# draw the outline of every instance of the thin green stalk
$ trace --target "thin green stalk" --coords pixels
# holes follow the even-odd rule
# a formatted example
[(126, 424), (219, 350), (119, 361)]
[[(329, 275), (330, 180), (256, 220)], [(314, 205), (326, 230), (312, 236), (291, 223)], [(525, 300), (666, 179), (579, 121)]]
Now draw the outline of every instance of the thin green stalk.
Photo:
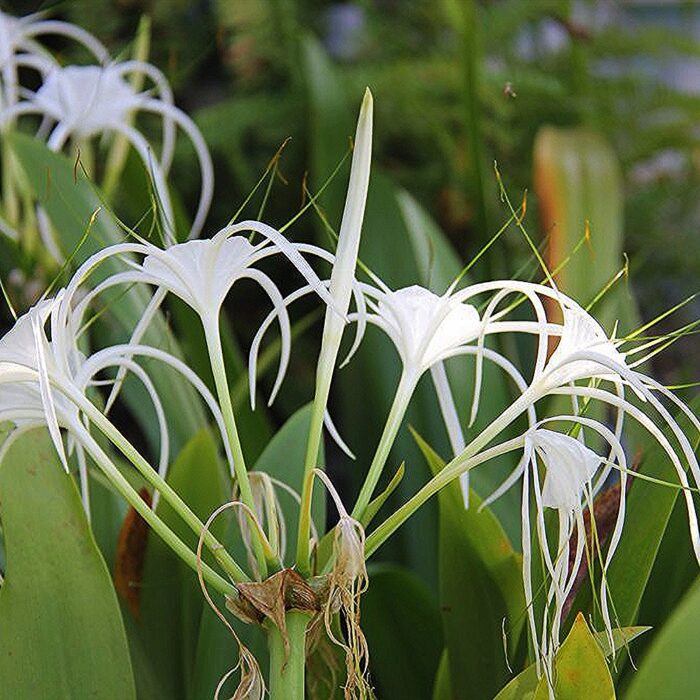
[(270, 700), (304, 700), (305, 694), (306, 630), (309, 620), (309, 615), (300, 611), (287, 611), (286, 616), (286, 623), (289, 645), (289, 655), (286, 654), (282, 636), (277, 626), (271, 626), (268, 633), (268, 643), (270, 658), (269, 685)]
[(528, 390), (524, 393), (499, 416), (495, 419), (473, 440), (466, 447), (463, 452), (456, 456), (434, 477), (423, 486), (419, 491), (367, 537), (365, 549), (366, 558), (368, 557), (419, 508), (430, 498), (453, 479), (480, 463), (512, 449), (522, 444), (522, 436), (479, 454), (481, 450), (525, 411), (534, 399), (532, 392)]
[(363, 517), (366, 509), (373, 495), (406, 412), (416, 385), (417, 379), (413, 373), (403, 372), (401, 376), (391, 408), (382, 434), (371, 464), (351, 516), (359, 521)]
[(154, 512), (116, 467), (90, 434), (85, 430), (80, 440), (105, 475), (114, 487), (173, 551), (196, 573), (200, 567), (205, 579), (211, 586), (224, 595), (233, 596), (237, 595), (237, 589), (212, 569), (209, 565), (202, 561), (198, 564), (196, 555)]
[(456, 457), (428, 482), (410, 499), (389, 517), (367, 537), (365, 544), (365, 558), (370, 557), (405, 521), (429, 499), (453, 480), (478, 465), (512, 450), (520, 448), (524, 443), (524, 438), (520, 436), (474, 456), (469, 456), (468, 453), (476, 451), (470, 444), (461, 455)]
[[(234, 471), (241, 495), (241, 501), (255, 514), (255, 504), (249, 480), (244, 456), (235, 420), (228, 384), (220, 335), (218, 327), (211, 324), (204, 324), (205, 338), (219, 403), (222, 413), (228, 440), (232, 451)], [(258, 536), (255, 526), (251, 523), (251, 537), (255, 555), (261, 577), (266, 579), (268, 572), (268, 565), (262, 544)]]
[[(188, 506), (171, 487), (151, 466), (121, 433), (94, 405), (78, 392), (74, 391), (67, 394), (70, 399), (105, 436), (113, 443), (151, 485), (160, 492), (161, 496), (198, 537), (204, 529), (204, 525)], [(204, 543), (228, 575), (236, 582), (242, 582), (250, 580), (246, 574), (210, 531), (206, 531), (204, 538)]]
[[(297, 544), (297, 567), (302, 576), (310, 575), (309, 546), (309, 537), (311, 521), (311, 505), (313, 489), (314, 474), (313, 470), (316, 468), (323, 428), (323, 420), (329, 394), (332, 377), (331, 373), (322, 371), (329, 361), (334, 365), (337, 354), (337, 345), (326, 343), (326, 336), (324, 332), (324, 341), (322, 345), (317, 368), (317, 381), (312, 410), (304, 467), (304, 479), (302, 489)], [(327, 356), (333, 348), (336, 352), (330, 360)]]

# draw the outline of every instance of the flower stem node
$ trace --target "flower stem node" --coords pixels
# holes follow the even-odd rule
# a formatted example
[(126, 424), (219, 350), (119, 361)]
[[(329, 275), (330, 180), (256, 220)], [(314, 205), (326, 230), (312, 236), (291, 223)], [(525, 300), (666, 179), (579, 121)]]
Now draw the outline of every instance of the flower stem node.
[(287, 568), (270, 576), (264, 581), (237, 584), (238, 598), (226, 596), (226, 607), (243, 622), (250, 624), (259, 624), (272, 623), (278, 628), (282, 636), (286, 653), (289, 654), (289, 641), (286, 629), (286, 612), (292, 610), (306, 612), (312, 615), (320, 611), (320, 604), (316, 594), (306, 581), (293, 569)]

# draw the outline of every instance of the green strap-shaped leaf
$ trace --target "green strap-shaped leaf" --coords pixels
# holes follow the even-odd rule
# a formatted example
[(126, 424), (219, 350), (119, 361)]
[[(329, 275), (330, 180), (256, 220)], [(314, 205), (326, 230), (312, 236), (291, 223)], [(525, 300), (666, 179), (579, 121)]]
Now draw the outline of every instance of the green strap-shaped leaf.
[(7, 552), (8, 569), (0, 594), (0, 694), (7, 698), (115, 699), (136, 700), (128, 646), (116, 596), (107, 569), (88, 526), (74, 482), (62, 469), (49, 436), (43, 429), (34, 429), (10, 438), (0, 464), (0, 509)]
[(667, 622), (656, 636), (638, 671), (632, 674), (632, 681), (625, 696), (626, 700), (646, 700), (650, 698), (663, 698), (663, 700), (684, 700), (700, 697), (700, 664), (698, 664), (698, 650), (700, 646), (700, 586), (696, 583), (683, 599)]
[[(79, 264), (92, 254), (108, 245), (124, 241), (125, 235), (118, 227), (79, 168), (74, 170), (74, 163), (64, 156), (50, 151), (42, 142), (16, 133), (8, 138), (37, 200), (45, 210), (59, 239), (60, 248), (66, 256), (71, 255), (78, 247), (97, 209), (101, 208), (86, 239), (73, 258), (73, 264)], [(171, 408), (178, 407), (169, 413), (169, 428), (173, 450), (179, 450), (196, 431), (206, 426), (206, 418), (199, 397), (189, 384), (170, 369), (154, 361), (149, 364), (149, 373), (164, 405)], [(125, 293), (123, 288), (116, 288), (102, 297), (109, 305), (109, 317), (113, 323), (100, 323), (100, 341), (104, 343), (125, 342), (142, 315), (150, 297), (145, 289), (132, 287)], [(159, 443), (159, 428), (154, 414), (142, 408), (149, 405), (148, 396), (138, 382), (126, 382), (123, 393), (136, 418), (156, 450)], [(162, 314), (157, 314), (144, 338), (144, 342), (179, 355), (178, 345), (169, 330)], [(95, 284), (118, 268), (107, 262), (91, 278)]]
[(362, 600), (362, 624), (370, 651), (371, 674), (380, 698), (401, 698), (405, 700), (424, 700), (430, 696), (442, 649), (442, 633), (440, 616), (437, 606), (425, 585), (410, 570), (394, 565), (381, 564), (370, 567), (370, 586)]
[[(497, 519), (488, 508), (479, 512), (480, 498), (472, 491), (469, 510), (465, 510), (458, 480), (439, 492), (440, 521), (440, 602), (443, 615), (446, 648), (449, 661), (449, 674), (453, 699), (492, 698), (506, 680), (508, 673), (502, 631), (504, 617), (511, 653), (517, 646), (524, 620), (525, 603), (523, 594), (520, 556), (514, 552), (506, 534)], [(445, 463), (418, 435), (414, 435), (433, 473), (440, 472)]]

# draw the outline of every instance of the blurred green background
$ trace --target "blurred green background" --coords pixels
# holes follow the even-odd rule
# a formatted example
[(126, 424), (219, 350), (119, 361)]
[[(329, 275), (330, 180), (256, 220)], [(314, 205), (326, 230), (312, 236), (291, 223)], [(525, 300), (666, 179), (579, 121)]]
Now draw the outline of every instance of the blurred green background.
[[(375, 167), (411, 193), (435, 219), (462, 259), (469, 260), (506, 219), (491, 165), (496, 161), (509, 189), (530, 192), (526, 226), (532, 235), (552, 232), (541, 221), (539, 204), (548, 191), (534, 190), (533, 161), (536, 136), (543, 126), (588, 129), (604, 138), (619, 164), (622, 176), (624, 248), (631, 258), (631, 280), (644, 318), (651, 318), (696, 290), (700, 266), (699, 225), (700, 8), (697, 2), (638, 0), (527, 0), (484, 0), (480, 2), (409, 0), (328, 3), (303, 0), (75, 0), (59, 3), (22, 1), (0, 3), (2, 9), (18, 16), (43, 9), (92, 31), (117, 56), (127, 56), (143, 14), (152, 18), (151, 61), (163, 70), (174, 87), (178, 104), (194, 116), (213, 152), (217, 169), (216, 197), (208, 228), (214, 232), (244, 199), (279, 146), (291, 136), (280, 164), (281, 174), (265, 213), (270, 223), (283, 223), (300, 207), (304, 174), (321, 183), (344, 154), (355, 109), (365, 84), (373, 88), (377, 103)], [(528, 252), (516, 235), (503, 237), (483, 274), (512, 275)], [(661, 370), (673, 381), (687, 381), (699, 362), (698, 345), (686, 341), (682, 351), (666, 353)], [(173, 180), (187, 202), (195, 203), (197, 175), (181, 158)], [(347, 104), (349, 113), (325, 114), (335, 132), (327, 134), (315, 111), (331, 104)], [(682, 311), (676, 325), (698, 318), (697, 302)], [(337, 213), (328, 199), (324, 203), (332, 225), (337, 225)], [(343, 97), (329, 93), (326, 69), (334, 73), (333, 86)], [(583, 235), (586, 210), (572, 238)], [(347, 167), (333, 184), (342, 192)]]

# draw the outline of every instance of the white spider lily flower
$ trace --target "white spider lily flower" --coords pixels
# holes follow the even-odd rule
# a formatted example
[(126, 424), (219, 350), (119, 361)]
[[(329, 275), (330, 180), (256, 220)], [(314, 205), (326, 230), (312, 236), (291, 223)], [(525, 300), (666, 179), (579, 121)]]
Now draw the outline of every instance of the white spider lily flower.
[[(538, 674), (544, 671), (552, 687), (553, 659), (559, 647), (562, 612), (579, 574), (586, 543), (586, 532), (583, 515), (585, 507), (591, 511), (596, 490), (593, 481), (605, 459), (586, 446), (582, 440), (541, 426), (551, 422), (570, 422), (589, 429), (609, 444), (612, 462), (620, 471), (620, 500), (617, 517), (604, 563), (604, 575), (617, 548), (624, 524), (627, 463), (623, 448), (614, 433), (598, 422), (584, 417), (563, 415), (546, 419), (531, 427), (524, 437), (524, 453), (517, 470), (517, 477), (523, 479), (522, 517), (523, 582), (531, 640), (535, 649)], [(532, 555), (530, 501), (534, 494), (535, 506), (535, 528), (541, 553), (549, 579), (541, 624), (537, 622), (532, 587)], [(558, 515), (558, 537), (552, 554), (545, 524), (545, 509), (555, 510)], [(601, 606), (608, 636), (612, 637), (612, 625), (609, 614), (606, 576), (601, 585)], [(510, 477), (487, 501), (492, 501), (516, 482)], [(538, 457), (544, 468), (544, 481), (540, 483)], [(573, 560), (570, 551), (570, 543), (575, 536)]]
[(45, 18), (43, 12), (19, 18), (0, 11), (0, 80), (2, 87), (0, 91), (0, 108), (15, 104), (18, 97), (18, 89), (17, 68), (28, 59), (38, 59), (42, 64), (49, 65), (55, 63), (52, 55), (36, 38), (44, 36), (60, 36), (74, 41), (88, 50), (98, 62), (104, 64), (109, 61), (109, 54), (101, 42), (87, 31), (71, 23)]
[[(545, 565), (551, 579), (544, 608), (541, 633), (538, 641), (535, 624), (531, 580), (530, 526), (523, 513), (523, 573), (530, 626), (539, 669), (540, 658), (545, 662), (545, 669), (550, 685), (553, 686), (552, 663), (559, 645), (559, 631), (564, 604), (574, 585), (581, 563), (586, 537), (583, 516), (582, 500), (587, 493), (587, 504), (592, 508), (591, 480), (603, 460), (591, 450), (571, 436), (538, 427), (528, 434), (525, 441), (525, 453), (531, 465), (531, 473), (526, 466), (523, 490), (523, 511), (527, 510), (524, 502), (531, 497), (527, 482), (530, 475), (536, 504), (537, 535)], [(550, 551), (544, 518), (544, 508), (554, 509), (558, 512), (559, 530), (554, 556)], [(576, 547), (573, 566), (569, 567), (570, 561), (569, 543), (576, 529)], [(540, 487), (537, 465), (538, 455), (545, 469), (544, 485)], [(549, 611), (554, 600), (554, 612)]]
[[(615, 342), (609, 338), (598, 322), (588, 313), (580, 309), (564, 307), (564, 319), (559, 342), (547, 363), (547, 367), (543, 371), (547, 384), (559, 386), (582, 379), (613, 378), (615, 373), (607, 366), (595, 361), (596, 356), (601, 356), (616, 365), (626, 366), (624, 355), (618, 350)], [(570, 361), (572, 357), (583, 352), (591, 353), (593, 359)]]
[[(86, 358), (78, 349), (79, 330), (77, 321), (66, 308), (70, 303), (70, 296), (62, 289), (54, 299), (43, 300), (21, 317), (0, 341), (0, 420), (7, 420), (19, 427), (30, 425), (47, 425), (63, 467), (68, 471), (68, 463), (60, 430), (68, 430), (68, 446), (77, 452), (81, 490), (86, 511), (89, 515), (89, 498), (87, 472), (82, 443), (85, 436), (85, 406), (92, 406), (88, 398), (89, 388), (104, 384), (96, 376), (107, 368), (127, 369), (142, 383), (150, 398), (160, 429), (159, 477), (165, 478), (169, 457), (169, 436), (162, 403), (148, 374), (132, 358), (136, 356), (144, 356), (166, 363), (192, 383), (210, 409), (223, 436), (225, 432), (220, 409), (204, 383), (178, 359), (161, 350), (136, 345), (112, 346)], [(51, 332), (50, 340), (46, 331), (47, 323)], [(156, 491), (154, 503), (159, 499)]]
[(584, 487), (589, 484), (601, 462), (601, 458), (578, 440), (567, 435), (546, 429), (539, 429), (532, 432), (526, 439), (526, 449), (533, 449), (541, 458), (546, 467), (546, 474), (542, 489), (542, 505), (549, 508), (573, 510), (579, 506)]
[(382, 328), (394, 343), (404, 366), (404, 371), (416, 377), (447, 357), (458, 348), (473, 341), (477, 337), (480, 327), (479, 313), (472, 305), (462, 303), (450, 294), (440, 296), (421, 286), (415, 285), (394, 291), (383, 291), (376, 295), (376, 313), (368, 317), (369, 321)]
[[(161, 425), (161, 472), (167, 467), (167, 450), (168, 438), (161, 404), (145, 372), (132, 363), (132, 356), (141, 354), (165, 361), (187, 378), (194, 373), (181, 362), (154, 348), (112, 347), (85, 359), (76, 348), (74, 326), (66, 309), (72, 297), (62, 289), (54, 299), (42, 301), (17, 320), (14, 327), (0, 340), (0, 420), (12, 422), (19, 429), (32, 425), (46, 425), (64, 467), (69, 469), (61, 429), (68, 431), (69, 445), (76, 449), (83, 501), (89, 516), (89, 496), (87, 486), (87, 454), (116, 489), (172, 549), (193, 569), (202, 568), (205, 576), (221, 590), (231, 590), (231, 585), (207, 565), (201, 566), (193, 552), (145, 503), (90, 432), (90, 424), (94, 426), (120, 450), (156, 490), (160, 492), (188, 526), (198, 534), (203, 524), (173, 490), (93, 403), (87, 395), (87, 387), (102, 384), (94, 379), (94, 374), (108, 366), (120, 367), (126, 362), (150, 394)], [(207, 546), (234, 580), (246, 580), (246, 575), (211, 534), (206, 533)], [(216, 406), (215, 400), (197, 377), (198, 386), (209, 406)], [(215, 415), (222, 431), (224, 422)], [(51, 330), (51, 338), (46, 333), (47, 324)]]
[[(479, 336), (481, 324), (478, 312), (473, 306), (462, 302), (460, 296), (450, 289), (441, 296), (423, 287), (416, 285), (392, 291), (378, 281), (380, 286), (363, 285), (368, 309), (366, 320), (382, 329), (395, 345), (402, 363), (402, 374), (380, 443), (353, 512), (354, 517), (360, 517), (370, 500), (420, 377), (430, 368), (444, 421), (454, 454), (460, 453), (465, 444), (452, 394), (442, 362), (456, 355), (468, 353), (468, 346)], [(460, 478), (466, 505), (468, 505), (469, 482), (467, 473)]]
[[(177, 295), (197, 313), (207, 331), (218, 330), (220, 310), (232, 286), (240, 279), (250, 279), (259, 284), (267, 294), (275, 307), (282, 330), (284, 344), (288, 343), (288, 318), (281, 295), (275, 283), (264, 273), (255, 267), (258, 263), (273, 255), (282, 254), (288, 259), (325, 302), (332, 303), (330, 295), (300, 251), (303, 247), (289, 241), (280, 233), (266, 224), (256, 221), (245, 221), (225, 228), (210, 239), (183, 242), (163, 249), (148, 243), (118, 244), (104, 249), (87, 260), (74, 276), (74, 282), (69, 287), (72, 291), (100, 266), (111, 259), (121, 257), (127, 269), (110, 276), (90, 293), (92, 297), (115, 285), (129, 283), (141, 283), (154, 286), (162, 293), (157, 295), (135, 332), (137, 339), (151, 320), (167, 292)], [(253, 245), (244, 234), (252, 232), (261, 236), (263, 241)], [(133, 256), (142, 256), (142, 263), (136, 262)]]
[[(0, 126), (13, 121), (22, 115), (38, 114), (54, 124), (46, 143), (51, 150), (60, 151), (70, 137), (86, 141), (106, 133), (120, 133), (134, 148), (153, 180), (155, 192), (160, 204), (162, 226), (167, 241), (173, 243), (176, 239), (174, 228), (174, 215), (166, 179), (172, 159), (174, 143), (173, 124), (181, 128), (194, 147), (198, 160), (201, 179), (201, 189), (198, 207), (188, 238), (197, 237), (201, 231), (213, 196), (213, 168), (210, 155), (200, 131), (189, 117), (172, 103), (172, 92), (164, 76), (152, 65), (137, 61), (128, 61), (100, 66), (51, 66), (41, 71), (46, 73), (41, 86), (35, 92), (25, 91), (25, 99), (0, 111)], [(151, 113), (161, 117), (163, 126), (163, 148), (160, 158), (156, 157), (150, 144), (139, 130), (131, 124), (132, 118), (140, 113)], [(138, 73), (150, 79), (159, 96), (155, 97), (152, 91), (137, 92), (125, 78)], [(44, 229), (47, 244), (56, 252), (56, 246)], [(43, 213), (40, 222), (45, 230), (49, 224)]]
[[(140, 283), (156, 286), (156, 292), (132, 334), (131, 345), (139, 342), (167, 293), (173, 293), (193, 308), (201, 319), (218, 399), (226, 429), (226, 443), (232, 454), (232, 468), (241, 491), (241, 498), (250, 512), (254, 512), (255, 505), (229, 391), (219, 326), (220, 309), (229, 291), (236, 281), (246, 278), (255, 282), (266, 292), (278, 314), (283, 348), (288, 352), (291, 334), (289, 321), (281, 294), (273, 280), (255, 266), (261, 260), (280, 253), (286, 256), (322, 298), (335, 308), (334, 301), (296, 245), (288, 241), (281, 233), (261, 222), (247, 221), (224, 228), (211, 239), (176, 244), (164, 250), (147, 243), (118, 244), (93, 255), (77, 272), (70, 288), (72, 295), (80, 284), (102, 264), (120, 256), (128, 269), (114, 274), (95, 287), (85, 298), (91, 298), (118, 284)], [(261, 576), (266, 576), (266, 564), (261, 542), (256, 538), (253, 542)], [(107, 407), (112, 405), (125, 375), (125, 369), (120, 369)], [(243, 235), (244, 231), (258, 233), (263, 239), (261, 243), (253, 244)], [(142, 262), (136, 262), (134, 256), (142, 256)]]
[[(240, 279), (246, 278), (257, 282), (269, 296), (275, 308), (275, 317), (280, 323), (282, 346), (282, 358), (288, 357), (291, 333), (288, 316), (280, 293), (272, 280), (255, 266), (264, 259), (281, 253), (287, 257), (308, 282), (304, 290), (315, 291), (328, 303), (331, 298), (302, 253), (312, 253), (323, 256), (326, 252), (313, 246), (305, 246), (288, 241), (281, 233), (261, 222), (245, 221), (220, 230), (213, 238), (176, 244), (164, 250), (147, 243), (119, 244), (108, 247), (90, 257), (78, 270), (69, 284), (68, 293), (73, 297), (81, 285), (102, 266), (122, 257), (127, 270), (115, 273), (93, 288), (77, 307), (74, 317), (81, 318), (94, 299), (109, 288), (123, 284), (142, 283), (154, 286), (158, 289), (132, 334), (131, 343), (139, 343), (168, 292), (177, 295), (198, 314), (209, 339), (217, 344), (220, 309), (231, 287)], [(243, 233), (258, 233), (264, 240), (254, 246)], [(122, 374), (116, 383), (107, 405), (113, 404), (121, 382)], [(134, 256), (143, 258), (141, 263), (135, 261)]]
[[(695, 430), (700, 431), (700, 422), (685, 405), (670, 392), (653, 380), (629, 366), (617, 340), (610, 338), (594, 318), (574, 301), (555, 289), (542, 285), (513, 281), (498, 281), (472, 285), (455, 294), (464, 301), (495, 292), (489, 305), (490, 318), (485, 311), (482, 321), (485, 329), (482, 333), (525, 333), (537, 337), (536, 361), (531, 381), (521, 396), (471, 442), (467, 447), (468, 456), (479, 452), (518, 417), (543, 398), (553, 395), (563, 395), (571, 398), (575, 413), (580, 413), (579, 400), (594, 401), (609, 406), (616, 414), (614, 434), (619, 441), (625, 418), (630, 418), (639, 423), (662, 447), (674, 466), (680, 485), (688, 486), (686, 469), (690, 468), (694, 481), (700, 486), (700, 466), (688, 439), (660, 398), (669, 402), (688, 416)], [(495, 300), (511, 293), (518, 294), (532, 306), (536, 316), (536, 321), (507, 320), (507, 316), (518, 302), (501, 311), (496, 311)], [(700, 529), (690, 490), (684, 490), (688, 512), (690, 532), (696, 557), (700, 563)], [(563, 315), (563, 324), (547, 322), (541, 299), (549, 299), (558, 305)], [(547, 352), (550, 338), (558, 338), (558, 345), (547, 361)], [(611, 468), (608, 464), (601, 472), (596, 483), (596, 488), (605, 480)], [(642, 405), (638, 406), (625, 394), (629, 387)], [(484, 354), (480, 341), (477, 360)], [(662, 426), (668, 430), (670, 440), (662, 433)]]

